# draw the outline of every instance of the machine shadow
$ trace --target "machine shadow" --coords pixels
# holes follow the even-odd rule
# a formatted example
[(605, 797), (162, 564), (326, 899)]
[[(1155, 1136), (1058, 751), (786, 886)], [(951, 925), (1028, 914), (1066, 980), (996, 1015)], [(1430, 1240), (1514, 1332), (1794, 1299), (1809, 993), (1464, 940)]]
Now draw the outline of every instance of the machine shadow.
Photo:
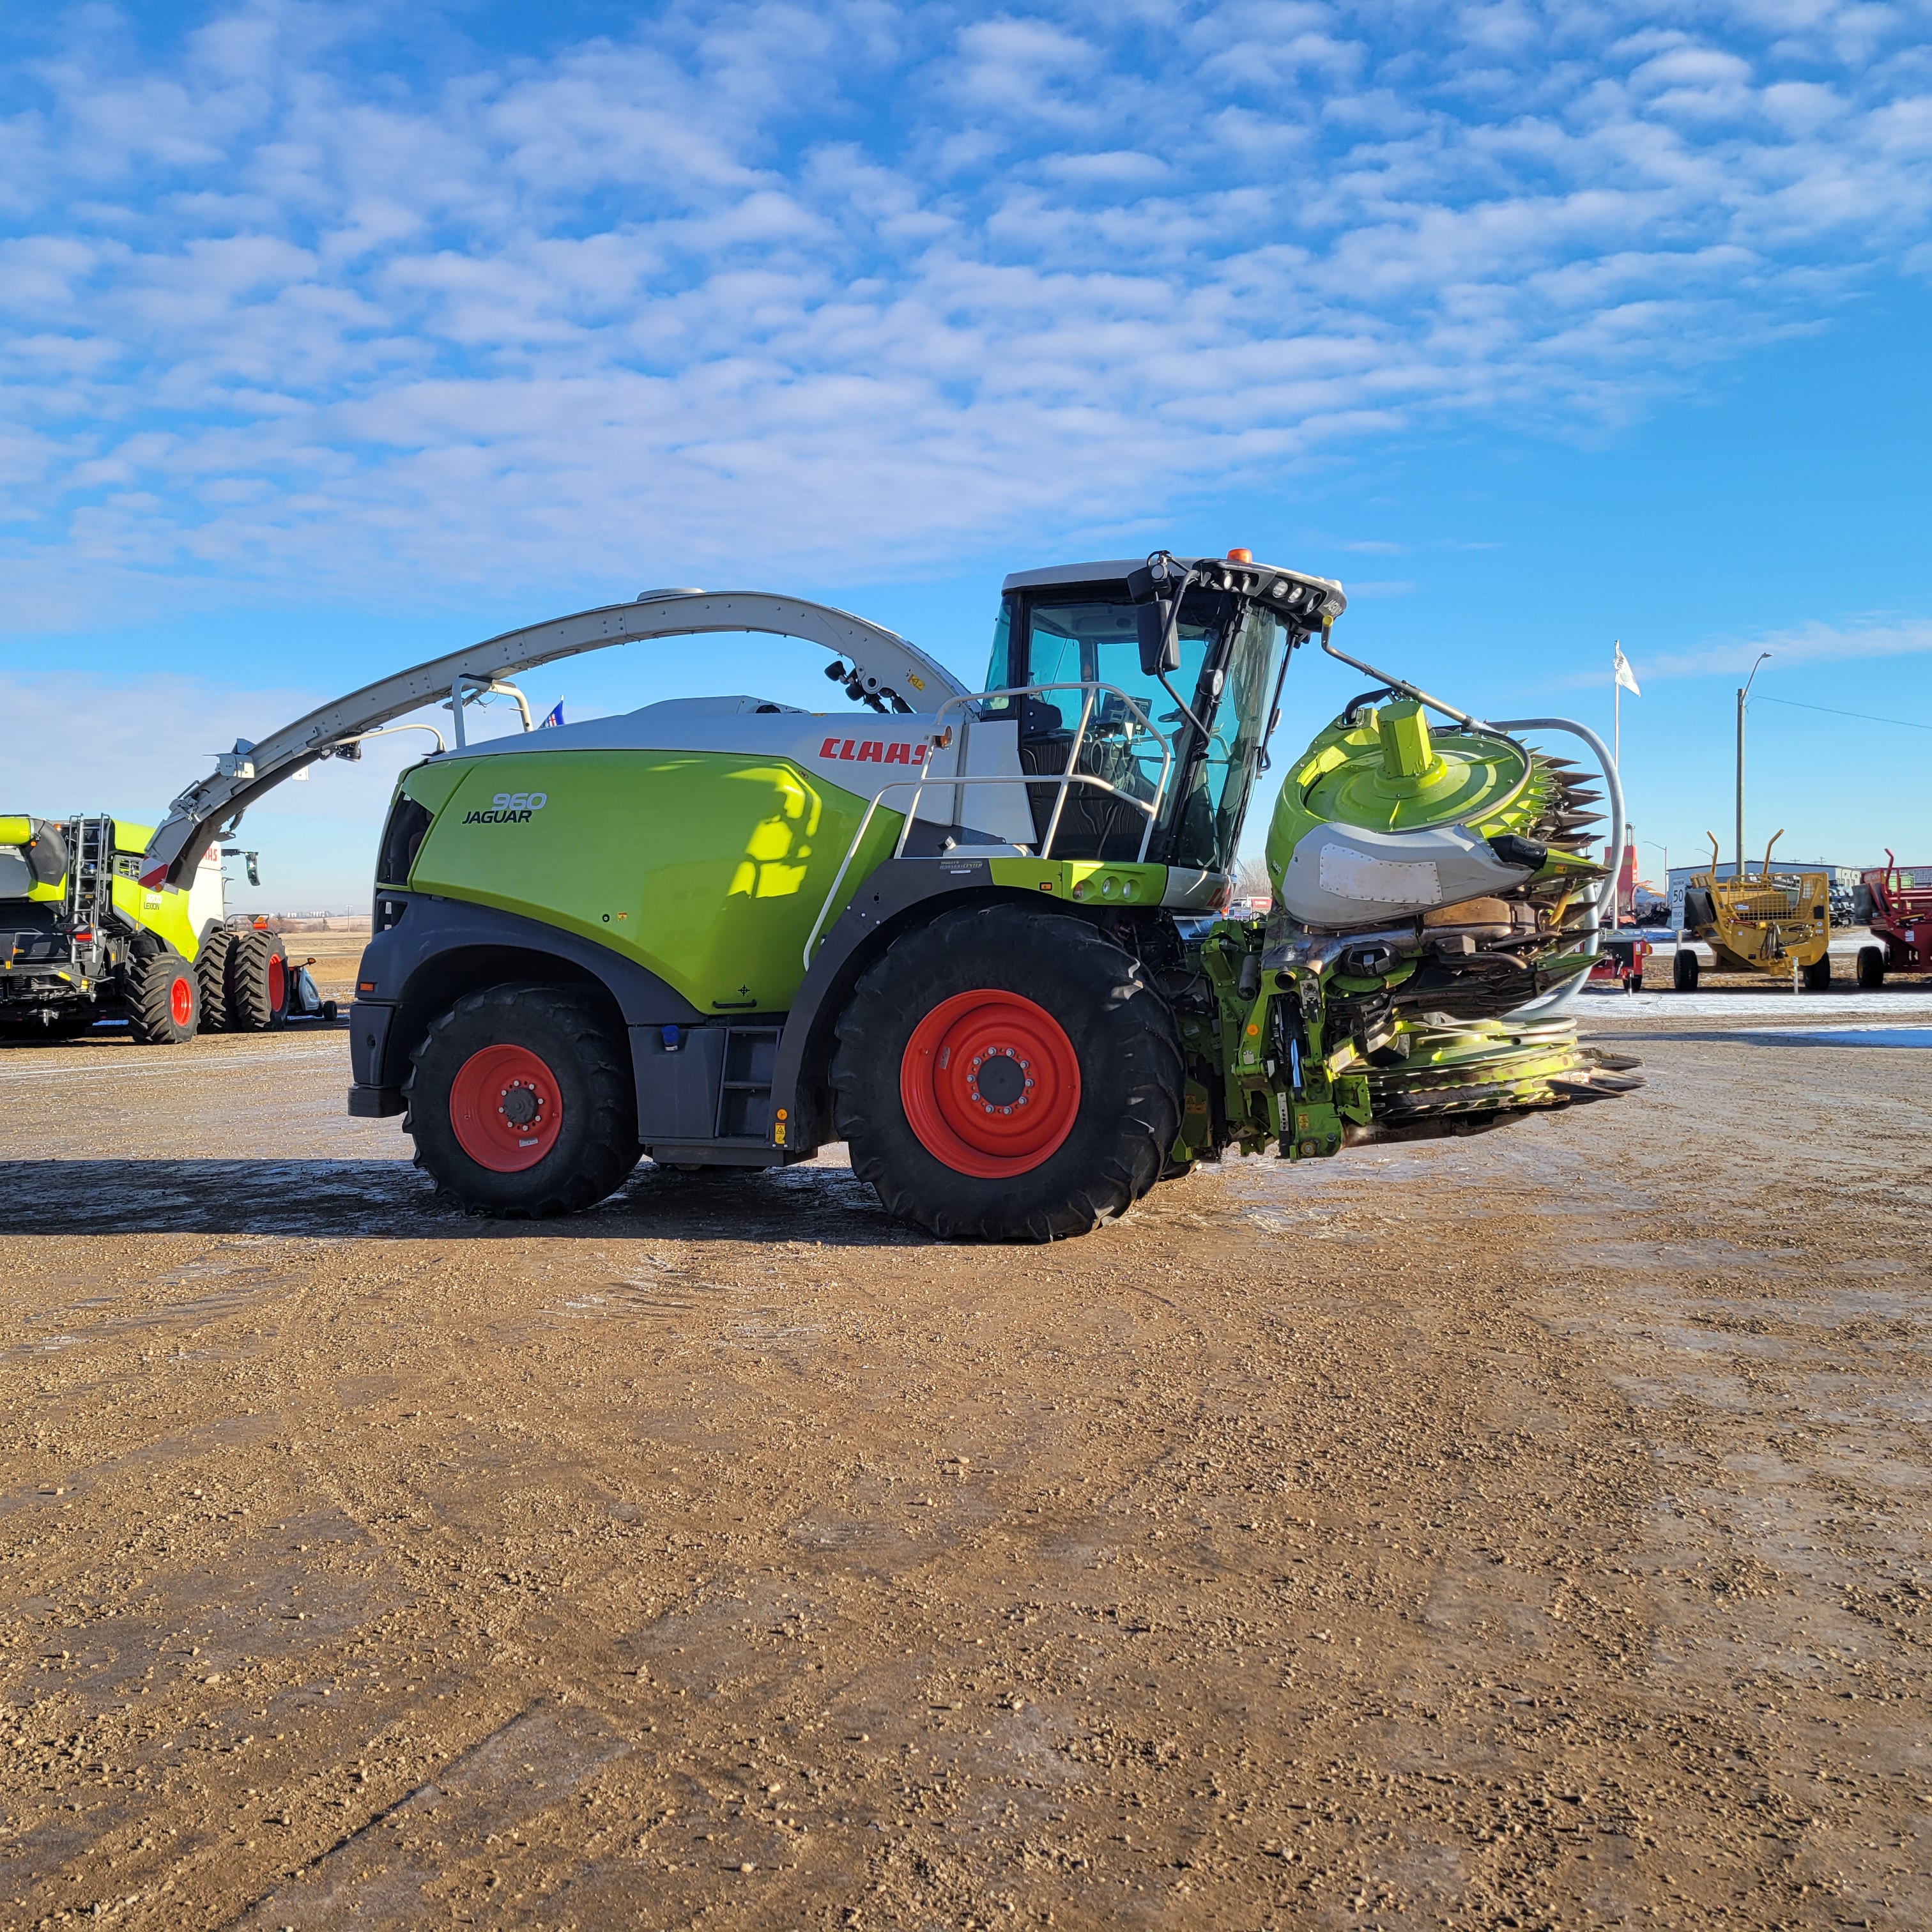
[[(10, 1031), (0, 1036), (0, 1064), (12, 1055), (52, 1052), (128, 1054), (143, 1060), (156, 1049), (136, 1043), (124, 1023), (105, 1021), (86, 1030), (70, 1036), (39, 1036), (30, 1031)], [(242, 1032), (200, 1034), (191, 1045), (206, 1053), (212, 1044), (215, 1052), (254, 1046), (276, 1046), (309, 1039), (348, 1034), (350, 1022), (345, 1012), (333, 1020), (304, 1017), (268, 1034)]]
[(40, 1160), (10, 1162), (0, 1182), (0, 1235), (225, 1234), (360, 1240), (664, 1240), (809, 1242), (846, 1246), (925, 1246), (929, 1238), (887, 1217), (872, 1190), (842, 1166), (805, 1166), (786, 1170), (712, 1170), (693, 1176), (643, 1162), (615, 1196), (581, 1214), (536, 1222), (473, 1218), (436, 1198), (430, 1181), (407, 1162), (248, 1160)]

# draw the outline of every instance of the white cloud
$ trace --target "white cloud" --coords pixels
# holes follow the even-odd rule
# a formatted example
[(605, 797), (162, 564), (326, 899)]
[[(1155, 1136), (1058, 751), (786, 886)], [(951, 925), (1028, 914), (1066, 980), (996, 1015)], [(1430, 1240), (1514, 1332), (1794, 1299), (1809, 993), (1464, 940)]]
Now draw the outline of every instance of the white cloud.
[(1586, 428), (1648, 408), (1742, 346), (1819, 322), (1874, 272), (1932, 260), (1932, 84), (1918, 58), (1926, 10), (1781, 0), (1580, 8), (1300, 4), (1037, 4), (975, 21), (857, 0), (660, 9), (635, 38), (405, 74), (374, 10), (251, 0), (155, 56), (90, 9), (55, 52), (0, 80), (1, 551), (24, 626), (200, 581), (415, 598), (427, 584), (502, 586), (616, 573), (683, 575), (755, 545), (763, 575), (849, 576), (854, 552), (907, 569), (1006, 537), (1146, 516), (1208, 484), (1272, 477), (1290, 457), (1471, 412)]
[(1932, 620), (1871, 619), (1839, 625), (1818, 622), (1742, 640), (1712, 642), (1690, 651), (1660, 655), (1646, 660), (1642, 668), (1646, 676), (1665, 678), (1747, 673), (1760, 652), (1769, 652), (1772, 664), (1786, 667), (1932, 653)]

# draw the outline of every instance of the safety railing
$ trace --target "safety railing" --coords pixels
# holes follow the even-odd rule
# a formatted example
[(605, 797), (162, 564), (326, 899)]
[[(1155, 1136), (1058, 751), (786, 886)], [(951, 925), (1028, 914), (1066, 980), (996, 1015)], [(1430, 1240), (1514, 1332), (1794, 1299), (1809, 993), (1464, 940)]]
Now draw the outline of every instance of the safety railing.
[[(929, 749), (946, 748), (953, 744), (954, 728), (942, 726), (947, 713), (958, 712), (957, 743), (950, 773), (935, 776), (922, 768), (920, 778), (892, 781), (869, 800), (805, 944), (803, 958), (807, 970), (844, 882), (887, 793), (910, 792), (891, 856), (901, 857), (916, 821), (927, 788), (955, 790), (950, 824), (964, 826), (963, 790), (970, 787), (998, 785), (1020, 789), (1030, 809), (1031, 788), (1052, 785), (1057, 788), (1053, 810), (1037, 848), (1015, 842), (1013, 850), (1043, 860), (1052, 858), (1069, 790), (1077, 784), (1120, 800), (1142, 814), (1145, 820), (1135, 862), (1144, 862), (1175, 762), (1173, 745), (1136, 698), (1110, 683), (1071, 682), (1004, 688), (947, 700), (934, 715)], [(1058, 773), (1004, 772), (971, 775), (966, 771), (972, 724), (1014, 721), (974, 718), (969, 708), (993, 700), (1022, 698), (1061, 691), (1078, 691), (1083, 694), (1080, 716), (1069, 746), (1065, 769)], [(1141, 800), (1096, 775), (1076, 770), (1097, 698), (1114, 695), (1162, 750), (1161, 768), (1151, 799)]]

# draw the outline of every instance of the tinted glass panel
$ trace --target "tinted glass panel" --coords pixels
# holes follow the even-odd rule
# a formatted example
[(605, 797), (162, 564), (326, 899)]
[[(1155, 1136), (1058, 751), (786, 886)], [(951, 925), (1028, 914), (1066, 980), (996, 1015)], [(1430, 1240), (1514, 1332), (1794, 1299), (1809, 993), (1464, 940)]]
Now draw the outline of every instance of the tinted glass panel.
[[(1036, 686), (1096, 682), (1115, 687), (1096, 696), (1076, 770), (1105, 784), (1070, 788), (1052, 851), (1055, 856), (1130, 859), (1138, 856), (1148, 817), (1128, 800), (1150, 806), (1159, 794), (1167, 744), (1179, 750), (1185, 722), (1166, 689), (1140, 668), (1136, 610), (1130, 601), (1090, 596), (1067, 601), (1034, 603), (1030, 611), (1024, 681)], [(1022, 722), (1022, 759), (1029, 772), (1064, 772), (1084, 700), (1081, 691), (1048, 691), (1025, 706)], [(1212, 632), (1208, 623), (1183, 622), (1180, 632), (1182, 669), (1171, 680), (1183, 692), (1197, 680)], [(1033, 791), (1036, 824), (1044, 837), (1058, 788), (1041, 786)], [(1178, 794), (1178, 767), (1170, 772), (1160, 820), (1170, 822)]]
[(1190, 702), (1211, 730), (1207, 753), (1190, 777), (1175, 862), (1193, 867), (1230, 872), (1286, 641), (1285, 628), (1270, 612), (1251, 606), (1241, 619), (1226, 659), (1224, 686), (1217, 702), (1206, 689), (1198, 690)]

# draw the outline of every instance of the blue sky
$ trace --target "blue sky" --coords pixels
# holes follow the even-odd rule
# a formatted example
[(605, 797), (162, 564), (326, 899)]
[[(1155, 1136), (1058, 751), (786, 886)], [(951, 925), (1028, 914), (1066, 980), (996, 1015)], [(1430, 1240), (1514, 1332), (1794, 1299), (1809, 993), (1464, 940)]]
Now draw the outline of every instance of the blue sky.
[[(1078, 556), (1233, 545), (1341, 578), (1353, 602), (1337, 641), (1491, 715), (1563, 710), (1607, 723), (1610, 639), (1621, 636), (1645, 687), (1625, 707), (1626, 777), (1640, 835), (1689, 856), (1708, 824), (1729, 838), (1732, 688), (1758, 650), (1772, 650), (1753, 709), (1750, 834), (1808, 855), (1932, 858), (1923, 730), (1859, 723), (1807, 705), (1932, 724), (1927, 345), (1932, 327), (1932, 8), (1795, 0), (1659, 5), (1070, 4), (1049, 7), (292, 5), (10, 9), (0, 29), (0, 786), (10, 806), (155, 815), (216, 748), (388, 669), (512, 626), (667, 583), (793, 589), (863, 610), (976, 673), (1003, 572)], [(284, 788), (248, 825), (277, 905), (360, 903), (392, 758)], [(710, 644), (607, 654), (530, 680), (577, 714), (721, 688), (824, 703), (817, 659), (794, 646)], [(1306, 737), (1352, 676), (1299, 664), (1283, 736)]]

